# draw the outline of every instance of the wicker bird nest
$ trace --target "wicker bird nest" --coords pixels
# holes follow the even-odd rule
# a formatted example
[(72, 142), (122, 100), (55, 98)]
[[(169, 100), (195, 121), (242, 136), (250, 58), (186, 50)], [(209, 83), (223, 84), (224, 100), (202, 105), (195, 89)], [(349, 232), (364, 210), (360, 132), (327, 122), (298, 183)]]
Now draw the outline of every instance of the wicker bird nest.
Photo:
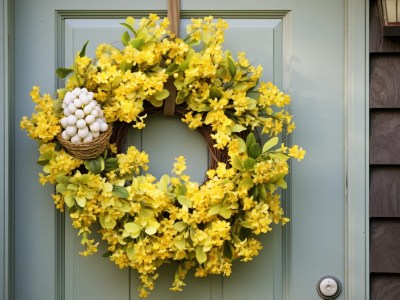
[(112, 133), (112, 126), (113, 125), (109, 124), (108, 129), (90, 142), (84, 143), (73, 143), (69, 141), (63, 140), (60, 133), (57, 138), (60, 143), (68, 153), (77, 158), (83, 160), (96, 158), (103, 153), (107, 146)]

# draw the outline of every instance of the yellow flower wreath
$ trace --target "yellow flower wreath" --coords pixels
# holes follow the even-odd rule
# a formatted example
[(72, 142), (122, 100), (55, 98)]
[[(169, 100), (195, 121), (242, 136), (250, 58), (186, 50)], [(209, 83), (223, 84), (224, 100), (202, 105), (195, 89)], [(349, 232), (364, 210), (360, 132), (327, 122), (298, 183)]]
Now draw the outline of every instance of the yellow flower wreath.
[[(56, 73), (63, 78), (68, 77), (65, 89), (60, 89), (56, 100), (47, 94), (41, 97), (38, 86), (33, 88), (31, 96), (36, 105), (36, 113), (22, 119), (21, 128), (26, 129), (30, 137), (39, 141), (39, 163), (44, 167), (39, 182), (54, 184), (56, 189), (53, 199), (57, 209), (63, 212), (66, 205), (74, 227), (78, 230), (85, 248), (81, 254), (85, 256), (97, 251), (98, 243), (89, 237), (93, 225), (100, 223), (102, 239), (108, 243), (108, 257), (121, 268), (131, 267), (137, 270), (142, 283), (139, 293), (143, 298), (153, 289), (158, 269), (165, 262), (178, 261), (176, 274), (171, 289), (179, 292), (185, 284), (183, 281), (189, 269), (195, 268), (195, 275), (201, 277), (210, 274), (231, 275), (232, 260), (250, 261), (262, 248), (258, 236), (271, 230), (270, 223), (287, 223), (280, 201), (279, 188), (286, 188), (285, 175), (289, 173), (288, 159), (292, 157), (301, 160), (306, 152), (297, 146), (289, 148), (282, 144), (278, 146), (278, 136), (284, 128), (288, 134), (295, 128), (292, 117), (285, 109), (291, 99), (271, 83), (258, 83), (263, 68), (251, 66), (242, 52), (236, 61), (229, 51), (223, 51), (224, 31), (228, 26), (224, 20), (214, 21), (212, 17), (193, 19), (187, 30), (189, 35), (183, 40), (167, 31), (168, 21), (152, 14), (147, 18), (143, 18), (136, 27), (135, 20), (129, 16), (122, 25), (128, 29), (122, 36), (122, 50), (105, 43), (97, 47), (95, 61), (85, 55), (85, 47), (77, 55), (71, 69), (59, 68)], [(147, 173), (148, 155), (132, 146), (121, 154), (121, 145), (115, 137), (119, 126), (126, 124), (138, 129), (144, 128), (147, 114), (162, 107), (169, 93), (165, 86), (170, 79), (177, 90), (176, 110), (190, 129), (205, 130), (210, 139), (212, 155), (214, 149), (219, 156), (212, 156), (216, 164), (206, 172), (207, 178), (203, 184), (192, 182), (184, 172), (186, 167), (184, 157), (177, 158), (171, 175), (163, 175), (159, 180)], [(69, 124), (64, 112), (68, 108), (64, 100), (75, 91), (81, 91), (97, 101), (103, 120), (113, 125), (113, 135), (102, 155), (88, 159), (77, 158), (59, 143), (64, 121)], [(262, 147), (253, 133), (257, 127), (262, 128), (262, 133), (270, 137)], [(76, 129), (72, 128), (64, 135), (69, 139)], [(82, 109), (86, 106), (78, 101)]]

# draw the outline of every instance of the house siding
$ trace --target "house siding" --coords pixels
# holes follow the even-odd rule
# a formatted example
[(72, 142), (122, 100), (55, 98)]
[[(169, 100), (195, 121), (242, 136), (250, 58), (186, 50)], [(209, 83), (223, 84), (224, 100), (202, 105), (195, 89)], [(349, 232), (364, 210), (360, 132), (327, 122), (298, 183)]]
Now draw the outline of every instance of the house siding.
[(376, 0), (371, 0), (370, 13), (370, 113), (370, 290), (371, 300), (389, 300), (400, 299), (400, 155), (400, 38), (383, 38), (378, 16)]

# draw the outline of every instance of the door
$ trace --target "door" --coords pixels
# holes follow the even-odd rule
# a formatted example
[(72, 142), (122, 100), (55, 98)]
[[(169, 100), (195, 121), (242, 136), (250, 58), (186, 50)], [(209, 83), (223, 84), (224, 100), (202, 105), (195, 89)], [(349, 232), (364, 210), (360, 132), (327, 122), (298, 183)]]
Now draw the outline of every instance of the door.
[[(316, 292), (316, 284), (323, 275), (332, 274), (344, 282), (345, 276), (345, 104), (343, 100), (345, 65), (345, 6), (341, 1), (237, 1), (181, 1), (182, 28), (189, 18), (211, 15), (227, 19), (231, 26), (226, 35), (225, 47), (233, 53), (244, 50), (252, 63), (264, 65), (264, 80), (271, 80), (292, 97), (292, 110), (297, 126), (291, 142), (307, 149), (307, 158), (301, 163), (293, 162), (287, 191), (284, 196), (284, 205), (291, 222), (283, 228), (277, 227), (265, 237), (261, 254), (250, 263), (235, 263), (232, 276), (228, 277), (189, 278), (183, 292), (175, 293), (167, 290), (173, 279), (173, 267), (164, 267), (149, 299), (236, 300), (287, 299), (306, 300), (319, 298)], [(80, 244), (68, 218), (55, 212), (50, 195), (53, 187), (39, 185), (37, 175), (41, 168), (35, 164), (37, 157), (37, 145), (26, 137), (25, 132), (15, 131), (15, 299), (65, 299), (70, 300), (137, 299), (138, 278), (135, 272), (127, 269), (121, 270), (102, 256), (104, 247), (96, 254), (87, 258), (79, 256)], [(63, 83), (56, 81), (54, 70), (59, 66), (69, 66), (77, 50), (89, 39), (88, 54), (92, 56), (96, 45), (102, 42), (113, 43), (119, 40), (122, 30), (119, 24), (128, 14), (138, 18), (152, 12), (165, 15), (166, 1), (108, 1), (14, 0), (14, 69), (15, 121), (16, 126), (23, 115), (30, 115), (33, 107), (28, 94), (32, 86), (39, 85), (42, 92), (52, 92)], [(201, 138), (173, 118), (150, 118), (144, 133), (130, 132), (128, 142), (144, 149), (150, 154), (150, 172), (156, 176), (170, 171), (175, 156), (186, 155), (190, 174), (201, 182), (207, 166), (207, 150)], [(344, 299), (343, 292), (338, 299)]]

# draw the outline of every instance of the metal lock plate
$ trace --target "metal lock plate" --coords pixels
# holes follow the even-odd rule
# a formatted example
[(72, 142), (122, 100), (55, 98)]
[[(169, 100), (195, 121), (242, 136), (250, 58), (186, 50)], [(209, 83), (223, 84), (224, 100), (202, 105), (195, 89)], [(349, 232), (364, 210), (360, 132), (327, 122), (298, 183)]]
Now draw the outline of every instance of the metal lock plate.
[(336, 299), (339, 295), (341, 291), (341, 285), (339, 279), (333, 276), (324, 276), (318, 281), (317, 286), (317, 291), (319, 296), (323, 299), (328, 299), (326, 300), (332, 299)]

